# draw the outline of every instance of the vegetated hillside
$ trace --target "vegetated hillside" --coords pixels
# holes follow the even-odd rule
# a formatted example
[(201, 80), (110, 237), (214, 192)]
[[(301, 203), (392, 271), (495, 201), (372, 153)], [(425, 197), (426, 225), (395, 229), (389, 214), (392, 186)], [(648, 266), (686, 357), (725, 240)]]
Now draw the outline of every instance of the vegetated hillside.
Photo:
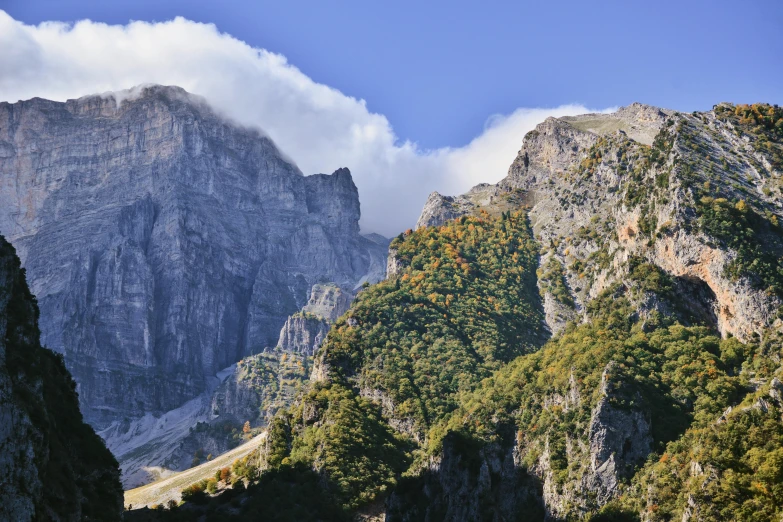
[[(667, 443), (681, 446), (686, 429), (713, 424), (730, 405), (739, 403), (748, 391), (749, 373), (741, 373), (742, 365), (760, 355), (757, 345), (744, 345), (735, 338), (721, 340), (712, 329), (701, 326), (685, 327), (668, 317), (653, 325), (638, 320), (627, 295), (642, 291), (644, 282), (629, 280), (626, 292), (614, 288), (601, 297), (591, 322), (577, 326), (572, 324), (538, 353), (516, 359), (482, 384), (475, 392), (462, 397), (460, 409), (433, 431), (429, 451), (438, 462), (405, 479), (390, 501), (389, 520), (421, 520), (426, 516), (454, 520), (480, 518), (517, 519), (520, 513), (537, 513), (539, 518), (578, 519), (596, 512), (623, 491), (628, 498), (627, 520), (647, 512), (646, 489), (636, 486), (647, 471), (644, 464), (657, 462), (668, 450)], [(674, 499), (666, 498), (672, 511)], [(662, 497), (672, 494), (662, 489)]]
[(289, 414), (279, 416), (271, 425), (268, 465), (309, 463), (328, 478), (333, 494), (346, 509), (360, 508), (394, 485), (397, 476), (409, 466), (415, 446), (426, 443), (428, 429), (457, 406), (457, 394), (473, 389), (485, 377), (519, 355), (535, 350), (546, 339), (535, 283), (536, 250), (523, 212), (497, 218), (465, 217), (439, 227), (406, 233), (391, 243), (403, 268), (396, 277), (361, 292), (351, 309), (336, 323), (316, 361), (316, 381)]
[[(511, 193), (518, 193), (529, 204), (534, 233), (542, 248), (540, 283), (550, 328), (560, 335), (539, 353), (516, 360), (462, 401), (462, 409), (437, 429), (429, 449), (439, 463), (424, 470), (389, 501), (389, 519), (416, 520), (418, 515), (450, 518), (472, 512), (508, 517), (530, 507), (530, 497), (514, 499), (497, 479), (526, 473), (522, 485), (539, 496), (541, 512), (551, 519), (588, 517), (602, 510), (650, 520), (722, 520), (755, 510), (762, 521), (779, 518), (781, 497), (775, 497), (775, 430), (780, 427), (780, 404), (768, 398), (758, 408), (743, 409), (774, 387), (779, 365), (781, 266), (781, 174), (779, 160), (783, 113), (778, 107), (720, 105), (714, 111), (686, 115), (635, 105), (608, 116), (594, 115), (545, 122), (529, 134), (507, 178), (480, 201), (471, 193), (456, 200), (468, 213)], [(434, 194), (422, 217), (436, 226), (441, 197)], [(415, 499), (403, 491), (427, 491), (427, 507), (412, 508)], [(730, 436), (751, 428), (753, 442), (732, 443)], [(465, 468), (462, 447), (470, 447), (475, 468)], [(724, 435), (707, 435), (717, 422)], [(584, 326), (567, 326), (567, 320), (588, 321)], [(603, 133), (610, 122), (619, 130)]]
[(404, 233), (392, 243), (399, 263), (398, 276), (360, 292), (347, 314), (338, 319), (320, 353), (310, 390), (288, 411), (278, 415), (270, 426), (268, 443), (261, 457), (267, 471), (260, 480), (269, 482), (270, 472), (284, 477), (304, 473), (303, 469), (315, 469), (312, 485), (337, 513), (345, 514), (364, 507), (393, 488), (399, 475), (409, 467), (417, 447), (425, 443), (428, 429), (456, 407), (458, 393), (472, 390), (481, 380), (517, 356), (536, 350), (547, 338), (536, 285), (537, 248), (531, 238), (524, 213), (518, 212), (493, 219), (486, 216), (462, 218), (439, 227)]
[[(593, 115), (544, 122), (528, 136), (506, 179), (491, 191), (485, 188), (479, 201), (472, 192), (455, 200), (468, 213), (512, 193), (518, 193), (528, 204), (535, 237), (543, 248), (539, 277), (549, 326), (560, 334), (540, 352), (514, 361), (466, 398), (454, 416), (432, 431), (430, 465), (415, 473), (389, 501), (388, 520), (459, 519), (464, 516), (512, 517), (531, 508), (530, 496), (538, 496), (541, 515), (551, 519), (588, 518), (601, 511), (606, 519), (683, 520), (747, 519), (752, 511), (759, 520), (778, 520), (783, 499), (775, 487), (783, 471), (777, 459), (781, 406), (779, 400), (781, 275), (781, 143), (783, 136), (783, 111), (777, 107), (720, 105), (712, 111), (687, 115), (636, 105), (607, 116)], [(439, 205), (455, 205), (434, 194), (422, 219), (437, 226)], [(509, 494), (508, 480), (515, 479), (528, 496)], [(579, 327), (567, 320), (587, 321)]]
[[(388, 520), (779, 520), (783, 512), (781, 319), (779, 313), (783, 291), (781, 210), (783, 111), (778, 107), (720, 105), (706, 113), (682, 114), (634, 104), (613, 114), (548, 120), (528, 134), (507, 178), (496, 186), (483, 185), (460, 197), (430, 196), (417, 229), (392, 242), (388, 280), (363, 292), (317, 352), (312, 386), (290, 410), (276, 415), (260, 459), (260, 483), (282, 492), (281, 501), (302, 508), (297, 492), (308, 490), (319, 503), (344, 516), (380, 514)], [(218, 497), (203, 509), (231, 513)], [(256, 504), (256, 511), (236, 509), (238, 519), (264, 513)], [(299, 519), (329, 519), (303, 510)], [(548, 327), (553, 337), (538, 350)], [(508, 206), (527, 207), (527, 212), (508, 212)], [(183, 517), (192, 507), (170, 512)]]
[(39, 339), (37, 302), (27, 287), (24, 272), (12, 246), (0, 235), (0, 478), (0, 519), (18, 521), (112, 521), (121, 519), (122, 497), (117, 462), (90, 426), (84, 423), (79, 409), (75, 383), (63, 364), (62, 357), (41, 346)]

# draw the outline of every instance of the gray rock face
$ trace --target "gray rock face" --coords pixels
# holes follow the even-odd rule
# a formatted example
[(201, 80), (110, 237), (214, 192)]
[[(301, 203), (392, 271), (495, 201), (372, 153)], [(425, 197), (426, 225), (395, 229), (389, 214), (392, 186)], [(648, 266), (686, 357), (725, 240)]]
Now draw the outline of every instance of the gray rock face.
[(38, 312), (34, 297), (29, 292), (20, 263), (11, 245), (0, 235), (0, 475), (2, 479), (0, 490), (0, 520), (17, 521), (47, 520), (56, 521), (103, 520), (121, 520), (122, 494), (117, 463), (93, 430), (82, 421), (72, 379), (57, 356), (40, 345), (37, 322)]
[[(449, 219), (484, 210), (501, 209), (513, 194), (528, 208), (533, 234), (545, 250), (542, 261), (554, 256), (562, 263), (575, 306), (574, 318), (586, 318), (586, 304), (615, 282), (622, 281), (627, 274), (626, 263), (631, 256), (645, 259), (673, 277), (691, 312), (707, 320), (723, 334), (747, 340), (770, 326), (781, 325), (775, 314), (782, 301), (746, 277), (732, 278), (726, 275), (737, 254), (698, 229), (695, 194), (688, 184), (695, 183), (719, 188), (722, 197), (747, 203), (757, 214), (783, 219), (783, 201), (778, 196), (777, 181), (781, 173), (726, 121), (720, 119), (714, 110), (696, 114), (684, 114), (635, 103), (614, 113), (548, 119), (525, 136), (521, 150), (509, 170), (508, 176), (496, 185), (480, 185), (460, 197), (429, 196), (417, 226), (437, 226)], [(556, 333), (570, 317), (549, 306), (546, 318), (551, 331)], [(769, 240), (762, 245), (773, 257), (781, 257), (779, 240)], [(653, 144), (660, 132), (661, 142)]]
[(651, 422), (642, 410), (615, 406), (611, 400), (621, 397), (623, 384), (613, 373), (616, 363), (611, 362), (604, 370), (597, 395), (590, 389), (580, 391), (580, 384), (572, 372), (568, 381), (568, 386), (542, 398), (541, 407), (578, 412), (585, 408), (591, 412), (589, 426), (565, 433), (565, 450), (570, 471), (568, 480), (558, 480), (553, 462), (552, 433), (539, 438), (526, 436), (526, 426), (505, 426), (498, 431), (500, 442), (487, 443), (453, 432), (444, 438), (442, 451), (412, 477), (401, 483), (387, 502), (387, 521), (432, 520), (564, 520), (575, 513), (586, 515), (618, 494), (621, 481), (633, 475), (634, 467), (642, 464), (652, 449)]
[(88, 421), (99, 428), (119, 419), (172, 410), (205, 390), (205, 379), (249, 354), (275, 346), (285, 318), (303, 307), (313, 284), (326, 280), (351, 289), (370, 273), (383, 272), (384, 247), (359, 235), (359, 199), (347, 168), (330, 175), (303, 176), (260, 132), (227, 123), (199, 99), (178, 88), (157, 86), (143, 89), (137, 98), (118, 103), (113, 97), (91, 96), (61, 103), (37, 99), (12, 104), (0, 103), (0, 230), (17, 248), (41, 308), (42, 341), (63, 355), (78, 384), (82, 408)]
[[(11, 289), (18, 275), (18, 268), (13, 266), (13, 259), (4, 251), (0, 263), (0, 472), (4, 478), (4, 487), (0, 495), (0, 516), (7, 520), (32, 520), (35, 514), (36, 496), (40, 496), (43, 485), (34, 462), (36, 455), (40, 450), (41, 436), (35, 429), (28, 414), (14, 399), (14, 386), (7, 367), (6, 333), (8, 320), (8, 307), (12, 297)], [(0, 239), (6, 248), (7, 243)]]
[(354, 297), (352, 293), (344, 291), (339, 287), (333, 284), (316, 284), (312, 288), (309, 300), (302, 310), (303, 314), (311, 315), (324, 320), (328, 323), (332, 324), (349, 309), (351, 303)]
[(426, 201), (416, 225), (417, 229), (422, 227), (439, 225), (448, 221), (464, 215), (470, 211), (471, 207), (462, 197), (444, 196), (437, 192), (432, 192)]
[(544, 296), (543, 303), (544, 310), (547, 324), (550, 329), (552, 334), (556, 335), (563, 331), (568, 322), (577, 319), (576, 313), (573, 307), (567, 306), (556, 299), (551, 292), (546, 292)]
[(431, 193), (426, 201), (416, 225), (416, 229), (427, 226), (438, 226), (447, 221), (469, 214), (477, 207), (490, 205), (495, 201), (495, 197), (499, 194), (494, 185), (483, 183), (474, 187), (464, 194), (459, 196), (444, 196), (436, 192)]
[[(634, 408), (615, 405), (622, 400), (624, 383), (615, 376), (617, 363), (611, 362), (604, 368), (597, 394), (589, 389), (581, 391), (572, 371), (567, 388), (544, 398), (543, 408), (559, 407), (565, 411), (589, 408), (591, 418), (586, 428), (565, 433), (565, 453), (569, 466), (568, 479), (558, 481), (553, 464), (553, 442), (559, 435), (548, 435), (540, 439), (518, 439), (516, 449), (519, 463), (535, 454), (535, 460), (528, 470), (541, 480), (541, 499), (546, 511), (546, 520), (561, 520), (578, 513), (585, 516), (618, 495), (623, 480), (631, 477), (636, 466), (642, 465), (653, 448), (652, 425), (640, 396), (636, 396)], [(596, 394), (597, 399), (590, 408), (591, 401)], [(524, 427), (518, 427), (520, 433), (524, 433)]]
[(283, 351), (297, 353), (312, 356), (325, 339), (332, 323), (340, 316), (347, 311), (354, 296), (335, 285), (324, 285), (318, 284), (313, 286), (308, 303), (297, 313), (288, 318), (280, 333), (277, 347)]
[(278, 345), (280, 349), (290, 352), (299, 353), (307, 355), (313, 355), (325, 339), (330, 327), (328, 322), (314, 316), (298, 314), (289, 317), (281, 330)]
[(308, 302), (301, 310), (288, 318), (281, 331), (277, 349), (247, 357), (216, 375), (205, 392), (181, 406), (162, 415), (149, 414), (129, 422), (115, 422), (100, 433), (119, 460), (123, 472), (122, 481), (128, 490), (188, 468), (197, 461), (202, 462), (210, 454), (216, 456), (238, 445), (241, 441), (243, 423), (248, 420), (253, 428), (263, 427), (279, 409), (290, 405), (300, 387), (306, 382), (310, 372), (311, 356), (324, 340), (333, 321), (347, 310), (354, 295), (334, 284), (314, 284)]
[(468, 446), (454, 433), (445, 438), (442, 454), (437, 457), (432, 457), (418, 476), (404, 479), (388, 499), (386, 507), (386, 522), (410, 522), (424, 520), (463, 521), (483, 520), (497, 522), (512, 520), (543, 520), (545, 515), (541, 494), (541, 486), (536, 477), (530, 475), (519, 465), (513, 445), (490, 444), (482, 447)]
[(207, 380), (207, 390), (179, 407), (159, 415), (148, 413), (138, 418), (112, 422), (108, 427), (99, 433), (120, 464), (124, 489), (132, 489), (158, 479), (167, 477), (174, 472), (190, 467), (193, 459), (193, 451), (186, 453), (180, 450), (185, 440), (191, 435), (195, 428), (208, 422), (213, 419), (213, 397), (229, 377), (233, 375), (237, 365), (233, 365)]
[(604, 371), (602, 378), (601, 398), (593, 410), (588, 434), (590, 461), (590, 470), (583, 478), (582, 483), (585, 488), (595, 493), (597, 502), (602, 505), (616, 495), (619, 479), (630, 477), (635, 467), (643, 462), (652, 450), (653, 444), (651, 425), (648, 416), (638, 409), (621, 409), (612, 405), (610, 401), (613, 392), (609, 375), (615, 363), (611, 363)]
[(214, 422), (230, 422), (240, 426), (248, 420), (252, 427), (265, 426), (279, 409), (289, 406), (300, 387), (308, 381), (311, 360), (303, 355), (274, 351), (245, 358), (237, 364), (231, 375), (220, 385), (212, 396), (211, 407)]
[[(129, 448), (127, 460), (120, 456), (126, 486), (136, 486), (158, 477), (145, 471), (152, 465), (167, 470), (182, 470), (191, 467), (197, 459), (202, 461), (210, 454), (216, 456), (232, 448), (241, 442), (241, 428), (247, 420), (253, 428), (265, 426), (278, 410), (289, 405), (309, 376), (311, 356), (320, 346), (334, 321), (348, 309), (353, 299), (353, 293), (335, 284), (318, 283), (313, 285), (308, 302), (301, 310), (288, 317), (280, 332), (278, 343), (274, 350), (245, 358), (232, 367), (211, 394), (206, 411), (198, 400), (193, 400), (194, 408), (184, 406), (160, 418), (171, 417), (172, 421), (163, 424), (172, 425), (181, 417), (188, 431), (167, 430), (145, 442), (144, 446)], [(371, 274), (367, 278), (374, 283), (378, 275)], [(380, 257), (380, 250), (373, 252), (376, 262)], [(381, 246), (385, 239), (372, 238)], [(145, 418), (135, 423), (143, 427)], [(154, 425), (161, 424), (158, 418)]]
[(391, 248), (387, 259), (386, 276), (391, 277), (397, 276), (404, 268), (400, 260), (396, 257), (397, 251)]

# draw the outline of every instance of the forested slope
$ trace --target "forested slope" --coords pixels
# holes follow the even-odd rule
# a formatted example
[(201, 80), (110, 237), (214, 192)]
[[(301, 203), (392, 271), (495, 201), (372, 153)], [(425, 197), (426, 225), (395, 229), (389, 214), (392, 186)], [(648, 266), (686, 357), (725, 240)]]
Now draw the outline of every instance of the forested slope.
[[(779, 520), (783, 512), (781, 318), (783, 230), (781, 153), (783, 110), (774, 106), (721, 104), (704, 113), (683, 114), (635, 104), (612, 114), (547, 120), (528, 134), (507, 178), (496, 186), (482, 186), (456, 199), (433, 194), (423, 212), (419, 227), (392, 242), (389, 279), (363, 291), (336, 325), (317, 355), (310, 389), (272, 421), (267, 445), (244, 470), (251, 481), (246, 508), (231, 510), (219, 494), (208, 506), (217, 514), (285, 520), (326, 520), (371, 515), (389, 520)], [(276, 514), (258, 500), (275, 490), (286, 511)], [(305, 491), (320, 508), (308, 510), (302, 499)], [(187, 517), (188, 506), (167, 515)]]
[(75, 383), (65, 367), (61, 356), (41, 346), (37, 302), (28, 288), (23, 270), (12, 246), (0, 235), (0, 519), (19, 521), (109, 521), (121, 519), (122, 495), (117, 462), (91, 427), (84, 422), (79, 409)]

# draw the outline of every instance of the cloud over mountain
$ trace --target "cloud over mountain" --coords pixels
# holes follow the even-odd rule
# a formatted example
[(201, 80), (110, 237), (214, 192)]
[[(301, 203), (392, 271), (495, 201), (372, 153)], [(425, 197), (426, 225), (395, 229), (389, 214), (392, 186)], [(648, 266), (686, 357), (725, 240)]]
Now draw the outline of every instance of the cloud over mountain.
[(386, 116), (368, 111), (365, 101), (348, 96), (335, 89), (316, 82), (289, 63), (283, 55), (252, 47), (210, 25), (179, 18), (161, 23), (133, 22), (126, 25), (108, 25), (85, 20), (72, 24), (48, 22), (35, 26), (24, 25), (0, 10), (0, 100), (13, 102), (34, 97), (63, 100), (93, 93), (122, 90), (138, 84), (155, 83), (180, 86), (207, 99), (219, 111), (239, 123), (261, 128), (305, 173), (330, 172), (343, 166), (351, 169), (362, 199), (362, 230), (392, 235), (413, 225), (427, 195), (434, 189), (446, 194), (459, 193), (480, 182), (495, 182), (502, 178), (520, 146), (524, 134), (546, 117), (589, 112), (584, 106), (568, 105), (550, 109), (519, 109), (509, 115), (492, 115), (484, 131), (465, 147), (422, 150), (414, 142), (398, 139)]

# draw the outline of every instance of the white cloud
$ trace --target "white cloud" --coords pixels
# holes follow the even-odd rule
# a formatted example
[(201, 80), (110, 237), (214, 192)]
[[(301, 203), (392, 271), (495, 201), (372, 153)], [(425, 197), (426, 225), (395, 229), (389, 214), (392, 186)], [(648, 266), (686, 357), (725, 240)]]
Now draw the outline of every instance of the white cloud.
[(552, 109), (519, 109), (508, 116), (492, 115), (483, 133), (465, 147), (422, 150), (413, 142), (399, 140), (385, 116), (368, 111), (365, 103), (310, 79), (280, 55), (252, 47), (234, 37), (219, 32), (214, 25), (197, 23), (182, 18), (160, 23), (135, 22), (122, 26), (83, 21), (73, 24), (48, 22), (35, 26), (23, 25), (0, 9), (0, 100), (13, 102), (37, 96), (60, 101), (93, 93), (119, 90), (146, 83), (177, 85), (206, 98), (215, 108), (243, 124), (259, 127), (307, 174), (332, 171), (342, 166), (349, 167), (361, 194), (363, 230), (392, 235), (413, 225), (428, 194), (435, 189), (446, 194), (460, 193), (480, 182), (500, 181), (518, 151), (524, 134), (547, 117), (589, 112), (576, 104)]

